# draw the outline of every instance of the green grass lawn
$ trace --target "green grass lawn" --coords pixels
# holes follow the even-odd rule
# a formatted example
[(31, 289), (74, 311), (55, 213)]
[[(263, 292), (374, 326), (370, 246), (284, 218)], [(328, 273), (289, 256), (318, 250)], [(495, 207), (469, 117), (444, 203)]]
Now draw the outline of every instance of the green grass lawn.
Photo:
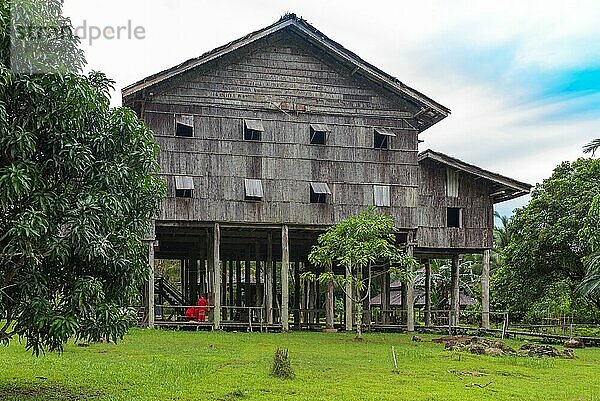
[[(365, 342), (355, 342), (353, 334), (306, 333), (296, 332), (281, 334), (164, 331), (135, 329), (120, 344), (94, 344), (88, 347), (67, 346), (63, 355), (51, 354), (35, 358), (16, 341), (8, 347), (0, 347), (0, 400), (22, 401), (41, 400), (316, 400), (548, 400), (571, 400), (600, 401), (600, 348), (577, 350), (575, 360), (479, 356), (445, 351), (442, 345), (429, 342), (433, 336), (423, 336), (424, 342), (413, 342), (407, 334), (365, 334)], [(274, 351), (278, 346), (288, 348), (296, 378), (287, 381), (269, 376)], [(394, 371), (391, 350), (394, 344), (400, 369)]]

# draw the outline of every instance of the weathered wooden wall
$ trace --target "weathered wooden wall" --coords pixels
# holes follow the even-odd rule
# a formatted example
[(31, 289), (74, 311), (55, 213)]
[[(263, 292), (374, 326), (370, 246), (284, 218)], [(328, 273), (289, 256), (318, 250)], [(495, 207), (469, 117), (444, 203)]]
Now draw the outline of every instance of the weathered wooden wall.
[[(143, 108), (143, 117), (155, 132), (161, 149), (158, 160), (169, 191), (158, 220), (179, 220), (316, 225), (330, 225), (373, 204), (373, 184), (391, 184), (391, 208), (384, 208), (401, 228), (415, 228), (417, 224), (418, 183), (417, 134), (408, 117), (417, 110), (411, 103), (367, 81), (291, 32), (283, 32), (164, 83), (149, 94)], [(263, 203), (244, 201), (244, 178), (262, 178), (265, 195)], [(308, 183), (312, 182), (327, 182), (332, 192), (328, 204), (310, 204)], [(175, 198), (174, 175), (193, 176), (195, 189), (193, 199)], [(243, 119), (262, 119), (264, 128), (261, 142), (243, 141)], [(194, 138), (174, 137), (175, 119), (178, 114), (193, 115)], [(326, 145), (309, 145), (310, 123), (324, 123), (331, 129)], [(393, 131), (398, 136), (391, 138), (389, 150), (373, 149), (373, 127), (382, 127)]]
[[(488, 182), (465, 173), (459, 173), (459, 197), (446, 197), (446, 165), (426, 159), (420, 162), (419, 215), (419, 228), (417, 232), (417, 239), (418, 247), (427, 248), (450, 249), (488, 249), (492, 247), (493, 223), (493, 205), (490, 195), (490, 188)], [(462, 228), (448, 228), (446, 219), (448, 207), (462, 208)]]

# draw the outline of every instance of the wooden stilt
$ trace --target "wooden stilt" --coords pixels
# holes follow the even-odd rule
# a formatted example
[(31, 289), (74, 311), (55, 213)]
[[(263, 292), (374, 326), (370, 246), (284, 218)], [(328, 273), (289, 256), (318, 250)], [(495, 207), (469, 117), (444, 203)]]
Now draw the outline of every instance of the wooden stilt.
[(320, 287), (320, 279), (319, 281), (320, 273), (320, 268), (317, 272), (317, 279), (314, 284), (315, 286), (315, 293), (314, 297), (315, 301), (314, 303), (315, 313), (315, 322), (318, 326), (320, 323), (320, 314), (319, 309), (321, 309), (322, 303), (321, 305), (320, 292), (321, 294)]
[[(229, 306), (235, 306), (235, 288), (233, 284), (234, 282), (235, 264), (235, 260), (229, 260), (229, 268), (228, 272), (229, 278), (228, 283), (229, 291), (228, 293), (229, 297), (228, 302)], [(234, 321), (235, 317), (235, 311), (233, 308), (229, 308), (229, 319)]]
[[(242, 278), (241, 280), (242, 262), (238, 256), (236, 262), (235, 281), (236, 283), (235, 288), (236, 292), (235, 301), (235, 306), (242, 306)], [(239, 311), (242, 309), (238, 309), (236, 312), (236, 321), (241, 317)]]
[(301, 293), (300, 280), (300, 262), (295, 262), (294, 265), (294, 307), (293, 305), (294, 311), (294, 324), (296, 329), (300, 329), (300, 297)]
[(487, 249), (483, 251), (482, 269), (481, 284), (482, 295), (481, 293), (482, 313), (482, 327), (486, 329), (490, 329), (490, 302), (489, 293), (490, 267), (491, 251)]
[(403, 282), (401, 285), (401, 301), (403, 313), (401, 317), (401, 321), (404, 325), (405, 324), (407, 320), (407, 303), (408, 305), (407, 296), (407, 284)]
[[(309, 281), (303, 280), (301, 284), (301, 308), (304, 310), (302, 314), (302, 322), (306, 325), (309, 321), (308, 308), (309, 310), (309, 300), (310, 290)], [(303, 261), (302, 265), (304, 269), (306, 269), (306, 265)]]
[[(326, 297), (325, 301), (326, 319), (326, 330), (334, 330), (334, 311), (335, 307), (334, 292), (334, 286), (333, 281), (328, 281), (326, 284)], [(328, 267), (326, 272), (331, 273), (332, 272), (332, 268)]]
[(451, 322), (452, 326), (458, 326), (460, 313), (460, 293), (459, 260), (459, 255), (454, 255), (452, 258), (451, 281)]
[[(409, 274), (410, 278), (407, 284), (406, 298), (407, 304), (406, 303), (407, 317), (407, 330), (409, 333), (414, 332), (415, 319), (414, 310), (414, 280), (412, 266), (409, 270)], [(412, 244), (412, 235), (409, 235), (409, 244), (407, 248), (407, 254), (412, 257), (414, 253), (414, 247)]]
[(390, 307), (390, 303), (389, 296), (390, 298), (389, 283), (388, 278), (389, 276), (387, 272), (386, 272), (381, 275), (381, 286), (380, 290), (381, 296), (381, 305), (382, 315), (381, 320), (383, 324), (388, 324), (388, 315)]
[(220, 238), (221, 240), (220, 225), (217, 223), (214, 224), (213, 233), (212, 261), (213, 265), (212, 268), (214, 280), (213, 293), (214, 304), (213, 323), (215, 329), (220, 329), (221, 323), (221, 274), (220, 251)]
[(282, 329), (284, 332), (289, 330), (289, 271), (290, 267), (289, 256), (289, 230), (287, 224), (282, 227), (282, 254), (281, 277), (281, 286), (282, 290), (281, 301), (281, 315)]
[[(371, 302), (370, 304), (371, 299), (370, 288), (365, 285), (364, 289), (362, 290), (360, 295), (356, 296), (362, 300), (362, 309), (360, 318), (364, 327), (369, 327), (371, 323)], [(368, 266), (364, 266), (362, 270), (362, 278), (366, 284), (368, 282), (369, 269)]]
[(315, 320), (315, 295), (316, 291), (315, 290), (316, 286), (314, 281), (311, 281), (308, 283), (309, 287), (308, 301), (309, 317), (309, 322), (311, 325), (314, 324)]
[(353, 327), (353, 309), (352, 292), (353, 286), (351, 281), (349, 280), (352, 276), (352, 272), (350, 266), (346, 266), (345, 275), (346, 273), (345, 298), (345, 331), (352, 331)]
[(189, 280), (188, 284), (190, 289), (190, 301), (196, 303), (200, 297), (199, 298), (198, 279), (198, 261), (195, 257), (190, 260), (188, 279)]
[(223, 308), (223, 306), (227, 306), (227, 273), (229, 262), (228, 260), (223, 260), (221, 266), (221, 297), (222, 319), (227, 320), (228, 309)]
[(267, 260), (265, 268), (265, 278), (264, 282), (265, 296), (265, 308), (266, 320), (267, 324), (273, 324), (273, 312), (272, 308), (273, 304), (273, 292), (272, 288), (273, 280), (273, 271), (272, 240), (272, 234), (269, 232), (267, 235)]
[(431, 313), (431, 263), (428, 258), (425, 263), (425, 326), (432, 326)]
[(250, 251), (248, 248), (246, 251), (246, 256), (244, 264), (244, 306), (248, 307), (251, 306), (256, 306), (252, 303), (251, 294), (251, 270)]
[(280, 317), (281, 309), (280, 301), (278, 293), (278, 274), (277, 263), (274, 259), (272, 262), (272, 287), (271, 285), (272, 293), (272, 303), (273, 317), (273, 321), (276, 322), (280, 321)]
[(154, 308), (154, 246), (154, 241), (148, 241), (148, 262), (149, 274), (147, 283), (146, 312), (146, 324), (148, 328), (154, 328), (155, 319)]

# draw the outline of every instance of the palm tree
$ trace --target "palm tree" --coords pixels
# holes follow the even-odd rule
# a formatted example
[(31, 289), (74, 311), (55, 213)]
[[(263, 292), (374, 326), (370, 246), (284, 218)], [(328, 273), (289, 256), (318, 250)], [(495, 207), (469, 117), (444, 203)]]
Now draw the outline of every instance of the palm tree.
[(596, 235), (594, 235), (600, 222), (600, 194), (594, 198), (588, 214), (590, 221), (582, 231), (586, 234), (589, 234), (589, 239), (592, 250), (591, 254), (584, 258), (584, 262), (586, 266), (586, 275), (580, 285), (580, 289), (583, 291), (584, 295), (590, 296), (596, 300), (600, 300), (600, 238)]
[(584, 153), (591, 153), (593, 157), (595, 153), (600, 147), (600, 138), (596, 138), (586, 145), (585, 145), (583, 149)]

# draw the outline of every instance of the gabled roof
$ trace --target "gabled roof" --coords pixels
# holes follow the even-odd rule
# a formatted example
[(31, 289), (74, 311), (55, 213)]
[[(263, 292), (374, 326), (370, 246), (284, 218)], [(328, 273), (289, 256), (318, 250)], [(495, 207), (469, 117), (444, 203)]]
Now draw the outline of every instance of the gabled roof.
[(427, 159), (432, 160), (458, 170), (486, 180), (492, 183), (493, 187), (492, 196), (494, 203), (497, 203), (516, 198), (527, 194), (530, 192), (532, 185), (489, 171), (444, 154), (429, 149), (420, 153), (418, 158), (419, 162)]
[(383, 86), (389, 90), (418, 104), (422, 107), (413, 117), (419, 120), (422, 126), (418, 129), (423, 130), (451, 114), (449, 109), (407, 85), (364, 60), (338, 43), (330, 39), (303, 19), (298, 17), (294, 14), (286, 14), (278, 21), (273, 24), (206, 53), (198, 57), (186, 61), (176, 66), (152, 75), (122, 89), (122, 94), (124, 98), (130, 97), (143, 90), (195, 68), (284, 29), (290, 29), (326, 52), (336, 59), (352, 68), (353, 73), (360, 74), (372, 81)]

